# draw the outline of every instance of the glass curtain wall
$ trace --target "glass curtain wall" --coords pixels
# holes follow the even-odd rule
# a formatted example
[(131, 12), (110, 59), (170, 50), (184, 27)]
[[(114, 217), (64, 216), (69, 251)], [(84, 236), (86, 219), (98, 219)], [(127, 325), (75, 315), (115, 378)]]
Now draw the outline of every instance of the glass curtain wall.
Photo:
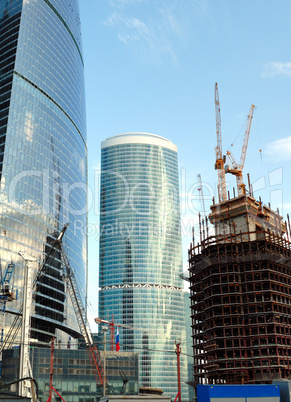
[[(182, 272), (179, 188), (177, 154), (177, 147), (168, 140), (152, 134), (138, 133), (129, 133), (107, 139), (102, 144), (101, 167), (100, 220), (100, 270), (99, 317), (108, 320), (112, 319), (125, 326), (119, 328), (121, 349), (127, 351), (135, 351), (139, 353), (139, 373), (141, 386), (160, 388), (167, 394), (175, 398), (177, 393), (177, 370), (175, 348), (175, 340), (181, 340), (186, 352), (185, 306), (183, 290), (183, 281), (179, 276)], [(187, 357), (183, 356), (182, 361), (183, 400), (188, 400), (188, 388), (184, 383), (187, 379)]]
[[(87, 220), (86, 213), (87, 154), (86, 137), (83, 64), (78, 0), (42, 0), (34, 1), (12, 0), (0, 0), (0, 148), (0, 253), (2, 272), (6, 272), (7, 264), (12, 261), (16, 265), (10, 281), (19, 298), (7, 306), (9, 311), (16, 312), (22, 306), (25, 260), (19, 256), (19, 250), (36, 259), (31, 265), (34, 275), (51, 249), (51, 245), (65, 223), (70, 223), (64, 238), (64, 248), (77, 277), (81, 291), (86, 293), (87, 241), (83, 231), (75, 228), (85, 228)], [(61, 268), (61, 260), (58, 252), (50, 260), (46, 277), (43, 282), (36, 285), (34, 302), (31, 309), (32, 323), (31, 338), (37, 338), (41, 342), (48, 343), (53, 335), (65, 341), (79, 332), (73, 310), (67, 296)], [(9, 327), (14, 315), (6, 314), (5, 328)]]

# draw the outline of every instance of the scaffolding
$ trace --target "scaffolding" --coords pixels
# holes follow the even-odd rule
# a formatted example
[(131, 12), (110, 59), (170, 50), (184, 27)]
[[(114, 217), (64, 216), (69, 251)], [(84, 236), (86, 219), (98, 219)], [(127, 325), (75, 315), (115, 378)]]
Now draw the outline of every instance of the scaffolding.
[(291, 348), (291, 253), (290, 232), (286, 231), (287, 226), (280, 215), (249, 196), (242, 196), (211, 206), (210, 222), (214, 224), (215, 234), (209, 237), (208, 220), (200, 224), (200, 243), (195, 245), (194, 237), (189, 250), (189, 263), (193, 349), (194, 359), (194, 382), (214, 384), (223, 383), (243, 384), (254, 383), (269, 383), (273, 380), (290, 378)]

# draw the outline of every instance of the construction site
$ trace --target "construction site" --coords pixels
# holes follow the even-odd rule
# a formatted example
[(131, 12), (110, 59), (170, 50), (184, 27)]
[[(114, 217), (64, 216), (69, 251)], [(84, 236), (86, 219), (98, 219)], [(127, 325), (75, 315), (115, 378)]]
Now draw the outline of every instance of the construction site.
[[(139, 400), (155, 398), (168, 400), (172, 398), (160, 395), (164, 392), (153, 388), (139, 388), (138, 352), (118, 350), (115, 338), (115, 332), (120, 326), (131, 330), (134, 327), (115, 322), (113, 316), (111, 322), (95, 317), (95, 322), (101, 326), (99, 333), (92, 333), (87, 318), (86, 311), (73, 269), (64, 250), (62, 241), (69, 224), (65, 224), (62, 230), (53, 234), (45, 259), (40, 265), (36, 274), (32, 273), (31, 265), (34, 259), (25, 253), (20, 253), (25, 262), (26, 271), (23, 303), (4, 337), (4, 323), (7, 312), (7, 304), (18, 299), (10, 282), (16, 265), (11, 261), (3, 272), (0, 262), (0, 316), (1, 320), (0, 335), (0, 370), (1, 374), (0, 393), (0, 400), (19, 400), (35, 402), (53, 401), (76, 402), (95, 402), (108, 395), (118, 396), (120, 400), (130, 395), (132, 399)], [(55, 282), (56, 278), (63, 281), (67, 288), (80, 331), (77, 338), (65, 345), (57, 341), (56, 337), (52, 337), (50, 343), (39, 346), (38, 340), (31, 337), (31, 322), (30, 317), (33, 292), (37, 291), (37, 297), (42, 297), (42, 290), (47, 281), (51, 287)], [(55, 256), (63, 263), (62, 277), (59, 268), (55, 273), (51, 266)], [(42, 307), (50, 309), (51, 304), (45, 300)], [(110, 342), (105, 339), (109, 328)], [(20, 346), (16, 339), (19, 333), (21, 337)], [(110, 343), (110, 351), (106, 351), (106, 343)], [(149, 396), (150, 391), (154, 396)]]
[[(188, 252), (194, 368), (194, 379), (193, 384), (203, 397), (195, 399), (199, 402), (206, 401), (213, 389), (207, 385), (249, 385), (253, 387), (230, 388), (234, 395), (243, 392), (251, 398), (260, 393), (264, 401), (280, 401), (276, 382), (290, 379), (291, 347), (291, 229), (289, 217), (284, 221), (278, 210), (275, 211), (255, 198), (249, 176), (248, 185), (244, 185), (243, 174), (254, 108), (252, 104), (247, 120), (240, 160), (238, 164), (230, 151), (224, 156), (222, 150), (220, 107), (217, 83), (215, 89), (216, 128), (217, 140), (215, 168), (218, 174), (218, 202), (213, 198), (210, 214), (199, 215), (199, 242), (194, 235)], [(1, 360), (1, 393), (6, 401), (14, 396), (23, 400), (52, 402), (53, 400), (89, 402), (126, 399), (131, 395), (132, 400), (170, 400), (170, 397), (160, 395), (163, 391), (148, 387), (139, 388), (138, 353), (130, 352), (115, 353), (115, 329), (119, 327), (134, 329), (130, 326), (98, 318), (94, 321), (99, 325), (110, 326), (110, 351), (106, 352), (106, 332), (108, 328), (103, 327), (99, 335), (93, 335), (88, 325), (85, 306), (72, 268), (62, 242), (69, 224), (65, 224), (62, 230), (51, 235), (44, 259), (33, 278), (31, 264), (36, 260), (24, 253), (18, 252), (25, 263), (26, 272), (23, 304), (4, 338), (4, 322), (6, 311), (6, 304), (17, 299), (10, 282), (15, 264), (11, 262), (0, 276)], [(40, 348), (32, 335), (30, 317), (32, 294), (36, 291), (40, 307), (50, 311), (52, 302), (45, 298), (45, 284), (52, 288), (54, 297), (61, 302), (66, 287), (79, 327), (79, 339), (74, 348), (55, 347), (55, 339), (51, 338), (49, 350), (48, 339), (41, 338), (44, 344)], [(226, 172), (236, 177), (237, 193), (231, 198), (226, 185)], [(177, 401), (182, 402), (180, 370), (180, 342), (176, 345), (178, 386)], [(225, 389), (217, 387), (214, 392), (221, 392), (221, 398), (211, 400), (225, 400)], [(201, 176), (198, 175), (201, 199), (204, 205)], [(15, 348), (15, 342), (19, 332), (21, 334), (20, 347)], [(61, 263), (55, 267), (51, 262), (55, 259)], [(48, 320), (49, 331), (56, 330)], [(63, 312), (60, 302), (59, 311), (61, 321)], [(266, 383), (269, 388), (255, 387)], [(135, 330), (146, 331), (142, 327)]]
[[(286, 223), (280, 214), (262, 203), (261, 199), (255, 200), (249, 179), (247, 187), (243, 181), (243, 171), (254, 108), (252, 104), (247, 120), (240, 160), (238, 164), (231, 153), (227, 153), (230, 164), (226, 165), (226, 158), (222, 152), (220, 109), (218, 90), (216, 83), (215, 90), (216, 127), (217, 140), (215, 168), (218, 174), (218, 203), (213, 199), (210, 215), (199, 219), (200, 235), (199, 242), (193, 237), (189, 250), (189, 264), (191, 299), (191, 310), (195, 384), (270, 384), (273, 380), (290, 379), (291, 347), (291, 270), (291, 238), (289, 216)], [(237, 184), (237, 194), (232, 197), (226, 192), (225, 173), (235, 175)]]
[[(20, 253), (26, 264), (26, 272), (23, 303), (8, 331), (4, 337), (4, 324), (7, 304), (14, 301), (17, 297), (11, 284), (15, 264), (11, 262), (3, 272), (0, 263), (0, 311), (1, 325), (0, 338), (1, 342), (0, 353), (1, 382), (0, 387), (0, 400), (7, 400), (16, 397), (35, 402), (47, 400), (78, 401), (96, 401), (106, 394), (128, 394), (139, 395), (138, 378), (138, 354), (131, 352), (114, 353), (115, 343), (113, 337), (116, 328), (123, 325), (113, 322), (109, 322), (96, 318), (97, 324), (109, 325), (111, 334), (110, 339), (110, 351), (106, 352), (106, 326), (97, 334), (92, 333), (88, 324), (86, 312), (73, 270), (63, 248), (62, 240), (68, 226), (66, 223), (61, 231), (53, 234), (50, 242), (51, 246), (46, 251), (46, 256), (35, 275), (32, 271), (31, 263), (35, 260), (25, 253)], [(48, 344), (39, 346), (38, 340), (32, 338), (30, 315), (32, 300), (32, 292), (37, 291), (37, 297), (42, 297), (44, 284), (48, 283), (51, 288), (60, 277), (60, 266), (57, 271), (51, 268), (52, 262), (56, 256), (63, 262), (64, 270), (63, 275), (79, 326), (80, 333), (76, 342), (62, 346), (52, 336), (49, 349)], [(43, 308), (50, 309), (52, 302), (42, 300)], [(15, 347), (17, 337), (20, 332), (21, 337), (20, 346)]]

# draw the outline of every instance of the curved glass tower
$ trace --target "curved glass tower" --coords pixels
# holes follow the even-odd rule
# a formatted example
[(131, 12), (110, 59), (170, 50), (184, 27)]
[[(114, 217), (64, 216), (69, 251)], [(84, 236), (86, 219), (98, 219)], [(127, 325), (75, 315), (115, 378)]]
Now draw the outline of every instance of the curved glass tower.
[[(16, 312), (22, 304), (25, 262), (18, 252), (24, 252), (38, 261), (31, 264), (35, 271), (44, 260), (51, 248), (51, 244), (65, 223), (70, 223), (64, 238), (64, 248), (77, 277), (81, 291), (86, 289), (87, 243), (86, 236), (76, 229), (86, 225), (86, 209), (87, 157), (83, 68), (78, 0), (0, 0), (0, 188), (0, 253), (2, 272), (6, 272), (7, 264), (12, 262), (15, 267), (10, 281), (18, 295), (18, 300), (8, 303), (7, 310)], [(31, 313), (31, 337), (46, 343), (54, 336), (67, 342), (69, 337), (74, 337), (79, 331), (70, 302), (67, 296), (61, 268), (60, 254), (49, 260), (46, 277), (36, 285)], [(13, 317), (7, 313), (5, 326), (9, 326)]]
[[(179, 276), (182, 272), (182, 265), (177, 147), (167, 139), (152, 134), (142, 133), (129, 133), (109, 138), (102, 143), (101, 166), (100, 221), (100, 249), (99, 262), (100, 266), (99, 317), (106, 320), (111, 320), (113, 315), (114, 321), (125, 326), (119, 328), (121, 349), (139, 352), (139, 372), (140, 386), (160, 388), (167, 394), (176, 397), (177, 391), (177, 371), (175, 349), (175, 341), (180, 339), (186, 353), (185, 307), (182, 280)], [(184, 383), (187, 379), (187, 357), (182, 357), (181, 373), (183, 388), (183, 400), (188, 400), (188, 388)]]

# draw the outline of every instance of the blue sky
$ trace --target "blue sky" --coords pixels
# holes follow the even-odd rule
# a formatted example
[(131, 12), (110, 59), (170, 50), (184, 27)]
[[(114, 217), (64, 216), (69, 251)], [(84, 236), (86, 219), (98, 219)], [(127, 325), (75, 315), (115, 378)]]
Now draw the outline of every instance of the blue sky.
[[(291, 2), (287, 0), (272, 1), (266, 0), (80, 0), (86, 86), (89, 184), (98, 198), (97, 186), (94, 182), (94, 174), (100, 167), (100, 142), (110, 136), (133, 131), (149, 132), (168, 138), (178, 146), (179, 167), (181, 175), (181, 190), (183, 249), (183, 260), (186, 268), (191, 222), (197, 222), (197, 211), (200, 207), (197, 189), (197, 174), (200, 174), (205, 187), (204, 191), (206, 210), (210, 204), (210, 199), (217, 183), (217, 173), (214, 169), (216, 140), (214, 96), (214, 83), (218, 83), (220, 102), (223, 151), (230, 149), (239, 161), (246, 120), (251, 104), (256, 105), (250, 136), (244, 174), (250, 173), (257, 200), (261, 196), (264, 203), (270, 202), (273, 208), (279, 208), (284, 217), (291, 212), (290, 168), (291, 162), (291, 66), (290, 48), (291, 38)], [(98, 264), (98, 207), (89, 210), (89, 301), (92, 306), (92, 315), (97, 314)], [(234, 178), (227, 176), (231, 192), (235, 182)]]

